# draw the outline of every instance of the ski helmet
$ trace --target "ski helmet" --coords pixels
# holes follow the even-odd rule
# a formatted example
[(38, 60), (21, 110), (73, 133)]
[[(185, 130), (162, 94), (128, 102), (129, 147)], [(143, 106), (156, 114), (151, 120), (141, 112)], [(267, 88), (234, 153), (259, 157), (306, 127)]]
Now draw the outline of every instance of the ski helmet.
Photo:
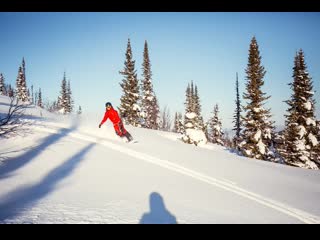
[(109, 102), (108, 101), (105, 105), (105, 107), (109, 107), (108, 106), (112, 107), (112, 104)]

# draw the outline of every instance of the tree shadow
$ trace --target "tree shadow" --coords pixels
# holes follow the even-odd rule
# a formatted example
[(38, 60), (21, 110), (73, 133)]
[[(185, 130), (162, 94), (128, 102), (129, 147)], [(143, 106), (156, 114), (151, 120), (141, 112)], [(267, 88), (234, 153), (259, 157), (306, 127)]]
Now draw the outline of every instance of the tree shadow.
[(162, 197), (159, 193), (153, 191), (150, 195), (150, 212), (144, 213), (140, 220), (140, 224), (177, 224), (176, 217), (169, 212), (166, 208)]
[(11, 173), (22, 167), (28, 163), (35, 158), (35, 157), (43, 152), (49, 146), (60, 140), (60, 139), (76, 129), (77, 125), (75, 123), (72, 127), (68, 128), (64, 128), (60, 129), (58, 133), (52, 134), (50, 136), (46, 137), (42, 140), (42, 143), (32, 148), (28, 151), (18, 157), (10, 158), (10, 160), (6, 160), (2, 166), (0, 168), (0, 179), (9, 177)]
[(89, 151), (96, 143), (91, 143), (69, 159), (59, 166), (54, 169), (38, 183), (30, 186), (21, 187), (7, 194), (0, 202), (0, 222), (5, 220), (16, 216), (20, 214), (29, 207), (30, 207), (42, 198), (43, 198), (55, 189), (56, 185), (70, 174), (84, 158)]

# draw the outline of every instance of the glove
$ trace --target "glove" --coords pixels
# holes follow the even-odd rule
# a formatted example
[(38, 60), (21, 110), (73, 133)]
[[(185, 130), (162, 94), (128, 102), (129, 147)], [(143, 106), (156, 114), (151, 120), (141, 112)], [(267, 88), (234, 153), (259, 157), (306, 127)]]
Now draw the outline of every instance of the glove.
[(101, 124), (99, 124), (99, 128), (101, 128)]

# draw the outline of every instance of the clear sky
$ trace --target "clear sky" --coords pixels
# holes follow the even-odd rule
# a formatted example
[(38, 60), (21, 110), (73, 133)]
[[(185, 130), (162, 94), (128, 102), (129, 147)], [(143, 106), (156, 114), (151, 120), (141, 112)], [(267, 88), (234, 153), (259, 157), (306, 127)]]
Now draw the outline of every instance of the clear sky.
[(211, 118), (214, 105), (218, 102), (221, 116), (224, 129), (232, 127), (232, 117), (235, 107), (235, 86), (236, 72), (238, 72), (241, 92), (245, 89), (245, 70), (248, 59), (248, 51), (251, 38), (255, 36), (258, 42), (262, 59), (262, 65), (266, 68), (265, 84), (262, 90), (271, 96), (266, 105), (270, 108), (277, 125), (283, 125), (285, 111), (288, 107), (283, 101), (289, 98), (291, 91), (287, 84), (292, 81), (292, 69), (295, 52), (302, 48), (305, 53), (306, 63), (314, 84), (317, 116), (320, 117), (320, 30), (320, 13), (282, 13), (210, 12), (183, 13), (171, 12), (128, 12), (124, 13), (116, 12), (95, 13), (87, 12), (56, 13), (52, 12), (34, 13), (29, 12), (9, 13), (1, 12), (0, 17), (0, 72), (4, 75), (6, 83), (11, 83), (14, 87), (19, 67), (24, 56), (26, 64), (27, 87), (33, 85), (35, 89), (41, 88), (44, 100), (55, 100), (59, 94), (64, 71), (71, 84), (76, 110), (80, 104), (84, 112), (99, 113), (103, 116), (105, 102), (110, 101), (115, 106), (119, 106), (122, 90), (119, 84), (122, 78), (118, 71), (123, 70), (128, 37), (130, 39), (138, 77), (141, 78), (144, 41), (148, 41), (154, 89), (161, 107), (168, 106), (173, 117), (175, 110), (184, 113), (185, 91), (188, 83), (192, 80), (198, 87), (204, 120)]

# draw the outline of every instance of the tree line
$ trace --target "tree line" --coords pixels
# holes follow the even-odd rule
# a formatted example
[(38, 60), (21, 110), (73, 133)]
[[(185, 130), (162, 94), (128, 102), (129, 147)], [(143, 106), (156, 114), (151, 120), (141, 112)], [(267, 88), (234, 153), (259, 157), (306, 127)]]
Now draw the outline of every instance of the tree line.
[(266, 72), (261, 60), (261, 56), (256, 38), (254, 36), (250, 42), (247, 66), (245, 70), (246, 75), (245, 90), (242, 94), (242, 98), (245, 102), (241, 104), (238, 75), (236, 73), (235, 94), (235, 109), (233, 117), (233, 128), (234, 134), (232, 138), (223, 132), (221, 120), (219, 116), (219, 104), (214, 104), (212, 116), (206, 123), (201, 114), (200, 95), (196, 84), (191, 80), (186, 89), (185, 113), (176, 112), (174, 116), (173, 127), (172, 129), (169, 110), (166, 106), (160, 115), (158, 101), (153, 88), (151, 68), (147, 40), (145, 44), (143, 57), (141, 86), (139, 83), (132, 54), (130, 39), (128, 39), (125, 66), (119, 73), (124, 76), (120, 85), (123, 91), (119, 110), (126, 123), (135, 126), (176, 132), (182, 134), (181, 138), (184, 142), (197, 145), (201, 142), (210, 142), (225, 146), (246, 157), (269, 161), (279, 162), (294, 166), (313, 169), (320, 169), (320, 121), (315, 118), (315, 103), (312, 82), (308, 72), (302, 48), (295, 55), (293, 70), (293, 81), (289, 85), (292, 92), (291, 98), (285, 101), (289, 105), (285, 116), (285, 129), (277, 133), (272, 118), (271, 109), (265, 107), (266, 101), (271, 98), (262, 89)]
[[(15, 88), (10, 84), (5, 84), (5, 79), (2, 72), (0, 75), (0, 95), (7, 96), (11, 98), (16, 98), (20, 103), (25, 104), (33, 104), (41, 108), (43, 108), (49, 111), (58, 113), (67, 114), (74, 112), (74, 101), (72, 96), (72, 92), (70, 84), (70, 80), (66, 81), (66, 73), (64, 72), (63, 78), (61, 82), (61, 88), (60, 93), (57, 98), (57, 100), (52, 101), (48, 100), (44, 103), (42, 92), (40, 86), (38, 90), (34, 92), (33, 84), (30, 88), (27, 87), (26, 72), (26, 65), (24, 57), (21, 64), (18, 69), (18, 73), (16, 81)], [(76, 113), (81, 114), (81, 105)]]

